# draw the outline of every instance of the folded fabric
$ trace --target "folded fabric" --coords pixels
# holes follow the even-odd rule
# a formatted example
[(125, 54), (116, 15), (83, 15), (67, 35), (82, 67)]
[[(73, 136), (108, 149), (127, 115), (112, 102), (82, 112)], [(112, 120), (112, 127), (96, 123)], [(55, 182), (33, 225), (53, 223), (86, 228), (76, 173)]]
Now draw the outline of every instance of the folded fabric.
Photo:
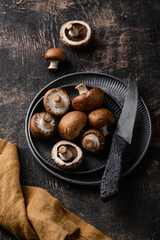
[(61, 205), (58, 200), (53, 197), (45, 190), (41, 188), (28, 186), (21, 186), (19, 178), (20, 172), (20, 168), (18, 154), (16, 145), (8, 142), (0, 138), (0, 226), (14, 235), (17, 239), (42, 240), (110, 240), (104, 234), (75, 215), (63, 207)]

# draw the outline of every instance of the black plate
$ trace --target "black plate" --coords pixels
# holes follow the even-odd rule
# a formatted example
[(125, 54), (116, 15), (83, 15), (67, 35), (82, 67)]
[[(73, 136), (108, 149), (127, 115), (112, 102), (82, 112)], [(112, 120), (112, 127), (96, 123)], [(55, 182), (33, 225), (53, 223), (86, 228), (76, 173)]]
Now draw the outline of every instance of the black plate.
[[(46, 91), (52, 88), (57, 87), (61, 87), (67, 84), (65, 87), (69, 94), (73, 94), (72, 98), (76, 92), (72, 87), (83, 82), (88, 86), (93, 87), (97, 86), (103, 89), (107, 93), (105, 99), (105, 107), (108, 100), (111, 101), (111, 108), (114, 104), (114, 107), (110, 110), (114, 112), (114, 108), (117, 108), (117, 112), (116, 119), (118, 118), (120, 113), (120, 109), (119, 104), (123, 105), (125, 94), (126, 96), (126, 84), (120, 80), (109, 75), (96, 73), (75, 73), (60, 78), (52, 82), (40, 91), (34, 99), (29, 107), (28, 112), (26, 118), (26, 135), (29, 146), (31, 150), (35, 157), (41, 165), (44, 165), (47, 170), (51, 172), (55, 175), (61, 178), (64, 173), (66, 180), (77, 183), (76, 180), (79, 174), (86, 173), (91, 177), (91, 172), (96, 171), (102, 169), (105, 165), (107, 159), (108, 147), (106, 155), (101, 154), (102, 158), (99, 162), (98, 158), (94, 159), (92, 165), (92, 154), (87, 159), (89, 160), (89, 164), (83, 164), (80, 168), (75, 171), (71, 173), (64, 171), (60, 169), (52, 163), (49, 156), (52, 145), (50, 141), (45, 144), (38, 140), (36, 140), (30, 135), (29, 126), (29, 122), (31, 117), (33, 113), (43, 109), (42, 98)], [(141, 98), (139, 98), (138, 105), (138, 112), (136, 120), (132, 143), (130, 148), (123, 162), (123, 169), (122, 176), (125, 176), (135, 168), (141, 160), (145, 153), (147, 149), (150, 140), (151, 134), (151, 123), (149, 114), (147, 108), (145, 104)], [(75, 179), (72, 179), (71, 175), (75, 174)], [(93, 180), (93, 185), (95, 182)], [(78, 177), (81, 178), (81, 176)], [(86, 183), (86, 181), (83, 182)]]

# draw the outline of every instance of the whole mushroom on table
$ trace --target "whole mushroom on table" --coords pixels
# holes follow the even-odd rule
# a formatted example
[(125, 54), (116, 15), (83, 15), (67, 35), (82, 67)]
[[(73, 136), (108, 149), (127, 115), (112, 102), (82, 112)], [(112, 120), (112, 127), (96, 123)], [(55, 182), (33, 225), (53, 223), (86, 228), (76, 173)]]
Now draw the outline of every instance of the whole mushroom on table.
[(86, 22), (78, 20), (73, 20), (68, 22), (67, 22), (62, 25), (60, 31), (60, 38), (64, 44), (70, 47), (76, 48), (80, 47), (84, 47), (85, 46), (90, 42), (91, 38), (91, 29), (89, 25)]
[(50, 70), (57, 70), (58, 66), (58, 63), (61, 62), (65, 61), (66, 60), (66, 56), (65, 51), (59, 48), (52, 48), (48, 50), (45, 54), (45, 60), (49, 62), (50, 62), (50, 64), (48, 68)]

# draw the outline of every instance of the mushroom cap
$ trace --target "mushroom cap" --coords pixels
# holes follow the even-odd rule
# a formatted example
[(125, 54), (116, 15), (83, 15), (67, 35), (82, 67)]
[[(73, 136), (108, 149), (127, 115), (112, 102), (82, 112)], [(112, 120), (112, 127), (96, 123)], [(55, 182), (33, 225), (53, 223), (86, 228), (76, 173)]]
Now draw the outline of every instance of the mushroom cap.
[[(96, 154), (100, 152), (104, 147), (105, 143), (105, 138), (104, 136), (99, 130), (95, 129), (88, 129), (87, 132), (86, 130), (82, 136), (81, 141), (81, 146), (92, 153)], [(84, 145), (84, 140), (86, 136), (87, 136), (91, 135), (89, 136), (94, 135), (97, 139), (99, 141), (99, 145), (97, 149), (87, 149)]]
[[(33, 115), (30, 121), (30, 130), (33, 136), (38, 139), (48, 139), (52, 137), (56, 129), (56, 124), (54, 119), (49, 113), (41, 112), (39, 113), (37, 113)], [(49, 115), (51, 119), (50, 123), (46, 124), (47, 125), (42, 125), (41, 119), (42, 120), (45, 114), (47, 114)]]
[(87, 112), (92, 111), (94, 109), (101, 107), (103, 103), (104, 99), (104, 92), (99, 88), (97, 87), (90, 90), (85, 93), (83, 93), (76, 97), (72, 100), (72, 104), (75, 109), (80, 111)]
[(65, 139), (72, 140), (73, 140), (78, 137), (82, 130), (85, 126), (87, 121), (87, 117), (85, 113), (78, 111), (73, 111), (68, 113), (64, 116), (63, 116), (59, 123), (58, 130), (61, 137)]
[[(45, 94), (43, 98), (43, 103), (46, 110), (46, 111), (50, 113), (51, 115), (60, 117), (66, 114), (69, 110), (71, 105), (71, 101), (69, 96), (65, 90), (60, 88), (54, 88), (49, 90), (45, 93)], [(63, 106), (61, 107), (56, 108), (54, 104), (53, 98), (56, 96), (60, 96), (63, 102)]]
[[(78, 20), (74, 20), (67, 22), (62, 25), (60, 31), (60, 38), (64, 44), (70, 47), (72, 47), (76, 48), (85, 46), (90, 42), (91, 38), (91, 29), (89, 25), (86, 22)], [(69, 25), (71, 24), (76, 27), (79, 31), (79, 35), (74, 37), (72, 37), (70, 38), (68, 34), (67, 35), (68, 31), (67, 26)]]
[(56, 60), (57, 61), (65, 61), (66, 59), (66, 55), (64, 51), (65, 50), (63, 50), (59, 48), (52, 48), (48, 50), (45, 54), (45, 60), (50, 61)]
[(94, 128), (100, 128), (106, 125), (114, 124), (115, 120), (114, 116), (110, 110), (103, 108), (99, 108), (101, 109), (97, 109), (89, 113), (88, 118), (90, 126)]
[[(83, 153), (80, 147), (73, 143), (65, 140), (64, 140), (55, 144), (52, 149), (51, 153), (51, 157), (52, 159), (55, 163), (57, 165), (61, 168), (65, 169), (66, 170), (71, 170), (76, 168), (82, 163), (83, 157)], [(66, 146), (73, 154), (73, 156), (69, 161), (65, 161), (60, 158), (60, 156), (58, 156), (58, 149), (62, 146)]]

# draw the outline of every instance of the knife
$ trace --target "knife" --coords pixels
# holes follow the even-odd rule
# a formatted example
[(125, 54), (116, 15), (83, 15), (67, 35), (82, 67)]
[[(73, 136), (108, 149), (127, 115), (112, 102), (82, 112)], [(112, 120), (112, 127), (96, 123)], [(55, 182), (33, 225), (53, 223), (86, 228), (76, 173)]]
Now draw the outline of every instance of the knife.
[(127, 88), (127, 92), (124, 103), (122, 111), (119, 119), (117, 125), (114, 135), (113, 134), (111, 149), (109, 155), (103, 175), (101, 183), (100, 190), (101, 200), (103, 201), (107, 201), (111, 199), (117, 195), (119, 191), (119, 185), (121, 174), (121, 169), (123, 157), (123, 155), (128, 145), (131, 144), (135, 120), (137, 111), (138, 99), (138, 92), (136, 84), (134, 79), (131, 73), (129, 75), (129, 82)]

